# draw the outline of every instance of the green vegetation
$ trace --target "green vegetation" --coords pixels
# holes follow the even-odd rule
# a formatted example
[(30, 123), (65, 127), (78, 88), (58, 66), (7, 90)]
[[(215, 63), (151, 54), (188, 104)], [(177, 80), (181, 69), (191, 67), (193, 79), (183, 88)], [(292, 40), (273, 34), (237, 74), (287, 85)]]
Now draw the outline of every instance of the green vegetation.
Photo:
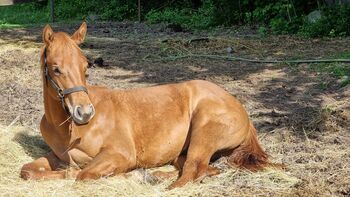
[(50, 17), (48, 7), (44, 5), (36, 3), (27, 3), (25, 4), (16, 4), (18, 5), (0, 7), (0, 28), (20, 27), (24, 25), (41, 23), (48, 22)]
[[(229, 0), (180, 0), (176, 1), (172, 0), (165, 1), (155, 0), (141, 0), (141, 16), (144, 21), (151, 23), (155, 23), (164, 22), (172, 24), (179, 25), (188, 29), (206, 29), (217, 26), (249, 25), (257, 27), (258, 33), (263, 36), (269, 33), (282, 34), (297, 34), (308, 37), (321, 37), (350, 36), (350, 4), (338, 3), (328, 4), (323, 0), (314, 0), (310, 1), (298, 0), (266, 0), (262, 1), (242, 0), (235, 1)], [(55, 9), (56, 19), (59, 21), (84, 20), (115, 20), (119, 21), (124, 20), (137, 20), (137, 1), (133, 0), (108, 0), (104, 1), (98, 0), (60, 0), (56, 2)], [(0, 7), (0, 27), (10, 27), (14, 25), (43, 23), (49, 21), (49, 4), (47, 0), (40, 3), (36, 2), (16, 5), (12, 6)], [(95, 19), (90, 19), (93, 14)], [(311, 17), (310, 13), (315, 14)]]
[(162, 11), (152, 10), (146, 14), (146, 21), (147, 21), (151, 23), (155, 23), (164, 22), (183, 26), (184, 27), (190, 29), (201, 29), (208, 28), (214, 26), (214, 19), (213, 14), (214, 10), (213, 8), (210, 4), (206, 4), (209, 1), (205, 1), (205, 3), (202, 7), (197, 10), (190, 9), (168, 8)]
[(350, 34), (350, 6), (348, 5), (346, 6), (335, 6), (330, 8), (326, 8), (322, 9), (322, 13), (323, 15), (319, 20), (314, 23), (306, 22), (304, 22), (303, 26), (300, 28), (299, 33), (304, 35), (308, 37), (314, 37), (327, 36), (331, 37), (340, 36), (349, 36)]
[[(191, 29), (206, 28), (221, 25), (227, 26), (238, 25), (248, 25), (257, 26), (259, 35), (265, 35), (269, 32), (277, 34), (297, 34), (308, 37), (320, 37), (327, 36), (331, 37), (338, 36), (350, 36), (350, 4), (346, 5), (342, 4), (338, 5), (328, 5), (322, 1), (285, 0), (268, 0), (260, 1), (242, 0), (238, 1), (224, 0), (203, 0), (198, 3), (197, 8), (193, 4), (186, 4), (187, 7), (180, 3), (169, 6), (162, 9), (152, 10), (147, 13), (145, 19), (150, 22), (167, 22), (185, 26)], [(314, 11), (319, 11), (320, 15), (308, 20), (308, 14)]]
[(56, 2), (56, 15), (59, 20), (74, 19), (85, 19), (91, 14), (99, 15), (100, 19), (105, 20), (115, 20), (119, 21), (121, 20), (128, 19), (135, 20), (136, 16), (137, 5), (135, 1), (125, 0), (112, 0), (104, 1), (82, 0), (61, 0)]
[[(346, 85), (350, 84), (350, 66), (346, 64), (338, 63), (325, 63), (323, 64), (311, 64), (310, 66), (310, 70), (316, 72), (323, 74), (322, 73), (330, 74), (335, 77), (339, 79), (342, 86), (346, 86)], [(350, 59), (350, 51), (346, 51), (348, 52), (345, 52), (335, 55), (334, 58), (339, 58)], [(322, 82), (321, 84), (321, 88), (326, 89), (326, 87), (329, 85)]]

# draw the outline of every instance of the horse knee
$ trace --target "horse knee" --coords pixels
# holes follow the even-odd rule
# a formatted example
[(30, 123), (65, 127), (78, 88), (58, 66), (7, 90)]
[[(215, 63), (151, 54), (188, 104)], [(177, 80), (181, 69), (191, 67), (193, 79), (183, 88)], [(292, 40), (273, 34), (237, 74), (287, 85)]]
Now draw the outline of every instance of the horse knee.
[(20, 176), (22, 179), (26, 180), (33, 179), (37, 179), (36, 173), (34, 173), (38, 170), (33, 169), (36, 167), (31, 164), (32, 163), (26, 163), (28, 164), (24, 164), (21, 169)]
[(29, 169), (26, 163), (22, 168), (20, 172), (20, 177), (25, 180), (33, 179), (33, 175), (34, 173), (32, 169), (31, 171), (30, 167)]

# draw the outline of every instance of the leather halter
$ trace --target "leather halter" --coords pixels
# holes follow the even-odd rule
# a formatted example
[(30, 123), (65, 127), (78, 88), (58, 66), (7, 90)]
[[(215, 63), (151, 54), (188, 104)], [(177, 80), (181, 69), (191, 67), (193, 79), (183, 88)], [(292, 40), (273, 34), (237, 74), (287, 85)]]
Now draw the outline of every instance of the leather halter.
[(86, 87), (84, 86), (77, 86), (70, 88), (66, 89), (62, 89), (52, 78), (49, 74), (48, 69), (47, 61), (46, 48), (44, 50), (44, 74), (46, 81), (49, 81), (51, 85), (51, 86), (56, 92), (59, 98), (63, 108), (67, 114), (70, 114), (69, 110), (67, 110), (64, 99), (66, 95), (68, 95), (75, 92), (80, 92), (82, 91), (87, 93), (88, 95), (88, 91)]

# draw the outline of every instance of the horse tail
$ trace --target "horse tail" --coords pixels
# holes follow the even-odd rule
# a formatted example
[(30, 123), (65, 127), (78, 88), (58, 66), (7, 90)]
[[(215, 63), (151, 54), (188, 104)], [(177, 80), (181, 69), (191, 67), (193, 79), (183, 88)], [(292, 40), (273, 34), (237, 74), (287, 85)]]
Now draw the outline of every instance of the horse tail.
[(242, 143), (236, 148), (233, 151), (229, 158), (229, 163), (237, 166), (243, 168), (253, 171), (256, 171), (264, 169), (266, 167), (275, 167), (279, 168), (284, 166), (280, 164), (275, 164), (271, 163), (268, 159), (268, 155), (261, 147), (259, 143), (257, 138), (257, 134), (256, 130), (251, 122), (250, 123), (248, 133), (246, 137)]

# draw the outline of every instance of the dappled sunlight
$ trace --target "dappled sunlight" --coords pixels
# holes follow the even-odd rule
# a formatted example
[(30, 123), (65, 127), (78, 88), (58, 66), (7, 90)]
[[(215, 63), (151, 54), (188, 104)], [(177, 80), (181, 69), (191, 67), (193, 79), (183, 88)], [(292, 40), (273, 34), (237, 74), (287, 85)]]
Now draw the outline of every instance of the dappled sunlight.
[[(49, 194), (61, 196), (77, 195), (128, 196), (223, 196), (250, 196), (254, 194), (277, 196), (336, 195), (350, 191), (346, 181), (349, 180), (349, 149), (350, 137), (348, 132), (350, 116), (349, 86), (342, 87), (337, 77), (325, 72), (323, 78), (315, 68), (320, 64), (259, 64), (221, 59), (197, 58), (187, 58), (172, 60), (166, 57), (187, 54), (215, 54), (223, 56), (240, 57), (255, 59), (293, 59), (303, 57), (330, 57), (341, 51), (347, 50), (350, 42), (350, 38), (332, 39), (305, 39), (286, 36), (272, 36), (263, 38), (227, 35), (225, 32), (213, 33), (208, 36), (208, 32), (162, 32), (152, 26), (124, 22), (122, 23), (97, 23), (89, 26), (87, 39), (82, 48), (90, 63), (88, 82), (93, 85), (101, 85), (119, 89), (128, 89), (196, 79), (208, 80), (217, 84), (236, 97), (243, 103), (255, 125), (262, 145), (274, 162), (287, 164), (287, 168), (283, 170), (270, 169), (259, 173), (253, 173), (225, 165), (225, 160), (218, 161), (213, 164), (221, 168), (223, 172), (217, 176), (206, 178), (200, 183), (195, 183), (170, 191), (165, 189), (175, 178), (157, 183), (152, 182), (147, 179), (151, 172), (162, 168), (134, 171), (126, 176), (120, 176), (94, 181), (75, 183), (73, 179), (52, 181), (24, 181), (19, 178), (19, 172), (22, 165), (47, 153), (49, 149), (45, 144), (38, 130), (40, 120), (43, 114), (42, 83), (39, 65), (39, 48), (42, 44), (41, 33), (42, 27), (34, 27), (0, 30), (0, 141), (0, 188), (1, 194), (8, 194), (45, 196)], [(68, 30), (76, 28), (76, 24), (57, 25), (54, 30)], [(233, 51), (226, 51), (229, 46)], [(323, 83), (330, 84), (324, 88)], [(94, 63), (98, 59), (102, 63)]]

